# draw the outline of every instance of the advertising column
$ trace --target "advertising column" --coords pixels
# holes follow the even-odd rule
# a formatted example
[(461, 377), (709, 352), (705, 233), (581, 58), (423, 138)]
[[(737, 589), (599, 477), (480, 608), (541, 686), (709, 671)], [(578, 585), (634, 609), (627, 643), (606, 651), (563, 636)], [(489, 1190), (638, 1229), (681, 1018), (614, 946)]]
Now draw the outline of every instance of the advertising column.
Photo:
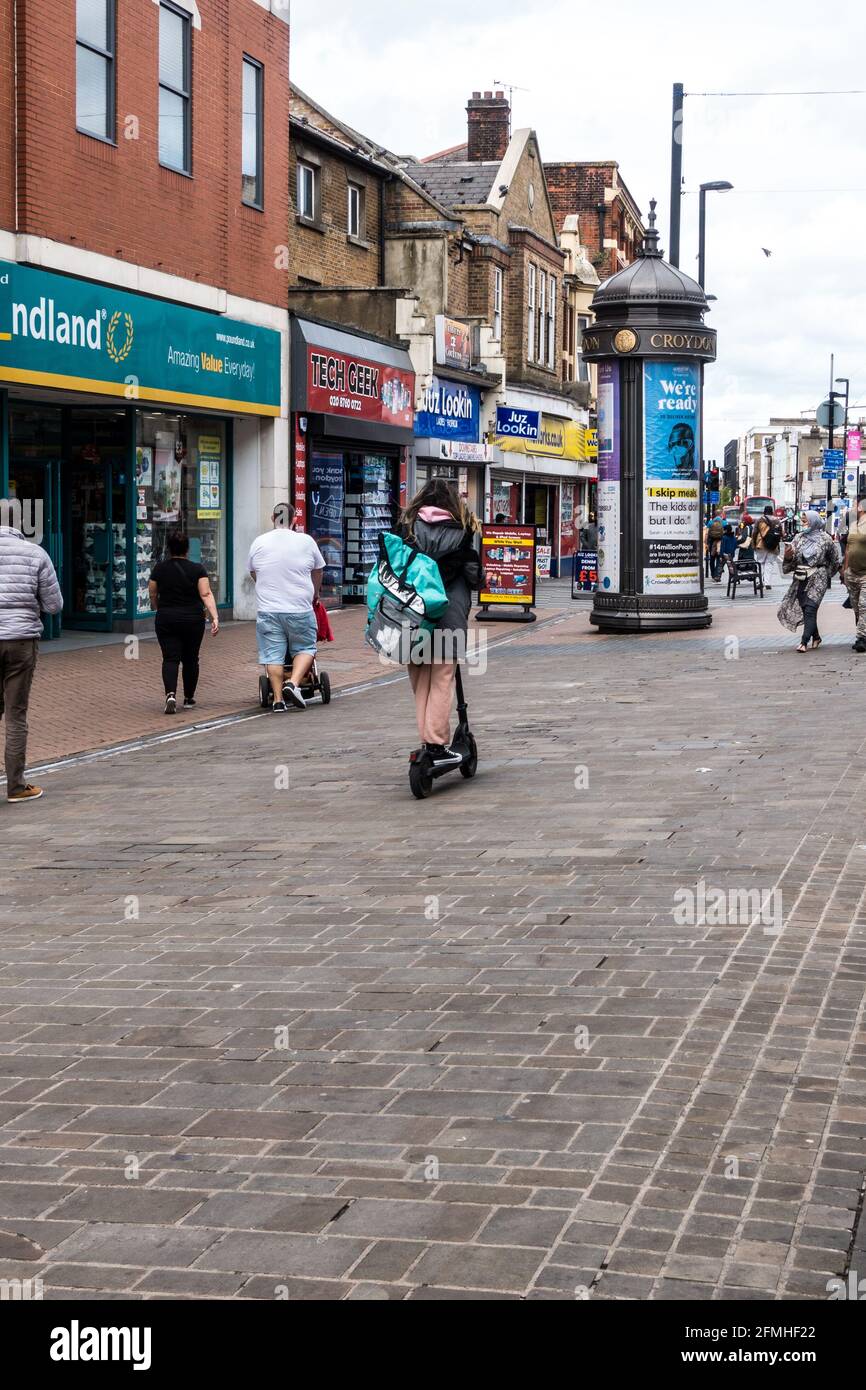
[(642, 565), (644, 594), (701, 595), (702, 589), (700, 531), (700, 441), (701, 371), (699, 363), (647, 360), (643, 364), (644, 392), (644, 453)]
[(619, 365), (618, 361), (603, 361), (598, 367), (598, 483), (597, 487), (598, 507), (598, 587), (605, 591), (619, 592), (620, 586), (621, 476), (620, 422), (620, 388)]

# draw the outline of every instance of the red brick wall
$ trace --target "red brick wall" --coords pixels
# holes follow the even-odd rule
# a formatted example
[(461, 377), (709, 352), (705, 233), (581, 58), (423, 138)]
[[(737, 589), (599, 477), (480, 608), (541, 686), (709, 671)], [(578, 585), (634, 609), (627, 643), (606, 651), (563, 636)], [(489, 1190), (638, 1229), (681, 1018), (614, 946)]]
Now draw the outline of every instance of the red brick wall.
[[(19, 230), (220, 287), (237, 295), (272, 304), (286, 304), (287, 278), (276, 249), (287, 242), (288, 212), (289, 27), (250, 0), (199, 0), (202, 28), (193, 30), (192, 178), (161, 168), (158, 161), (158, 6), (149, 0), (119, 3), (116, 71), (117, 145), (109, 145), (75, 132), (75, 4), (30, 0), (19, 8)], [(264, 64), (264, 213), (243, 206), (241, 199), (241, 95), (243, 53)], [(9, 227), (8, 193), (0, 192), (0, 220)], [(0, 23), (0, 43), (13, 0), (2, 0), (4, 21)]]
[[(365, 169), (331, 152), (311, 139), (305, 141), (302, 135), (292, 136), (289, 178), (293, 201), (289, 237), (289, 282), (293, 285), (312, 282), (329, 287), (371, 288), (379, 285), (381, 244), (380, 205), (381, 177), (372, 169)], [(298, 219), (295, 207), (297, 186), (297, 163), (299, 158), (314, 162), (320, 179), (321, 222), (316, 228)], [(364, 246), (348, 238), (348, 184), (350, 180), (364, 189)]]
[(3, 96), (0, 100), (0, 228), (14, 230), (14, 106), (11, 96), (14, 86), (13, 0), (0, 0), (0, 92)]
[[(570, 163), (544, 164), (557, 230), (561, 233), (566, 216), (579, 213), (581, 241), (603, 280), (621, 268), (615, 248), (602, 246), (598, 206), (605, 203), (605, 187), (613, 188), (617, 182), (615, 164)], [(613, 201), (605, 207), (604, 224), (604, 238), (616, 239), (627, 261), (633, 260), (642, 236), (627, 214), (620, 190)]]

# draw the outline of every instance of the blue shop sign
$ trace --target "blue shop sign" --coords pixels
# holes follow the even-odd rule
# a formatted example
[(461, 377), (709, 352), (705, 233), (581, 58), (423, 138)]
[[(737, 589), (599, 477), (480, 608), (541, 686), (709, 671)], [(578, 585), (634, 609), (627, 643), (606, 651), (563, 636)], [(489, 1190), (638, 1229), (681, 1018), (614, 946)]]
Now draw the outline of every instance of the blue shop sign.
[(481, 394), (479, 389), (453, 382), (434, 376), (422, 397), (415, 418), (415, 437), (441, 439), (478, 444), (481, 412)]
[(540, 428), (540, 412), (511, 407), (505, 407), (499, 406), (497, 410), (496, 423), (496, 435), (502, 437), (515, 438), (537, 442), (539, 438)]

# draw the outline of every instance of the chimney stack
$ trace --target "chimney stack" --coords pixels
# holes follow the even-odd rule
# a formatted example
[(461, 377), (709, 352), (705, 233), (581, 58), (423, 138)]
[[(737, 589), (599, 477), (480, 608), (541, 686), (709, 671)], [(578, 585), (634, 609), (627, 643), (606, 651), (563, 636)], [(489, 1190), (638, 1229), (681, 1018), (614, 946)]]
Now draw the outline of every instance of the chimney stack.
[(473, 162), (490, 161), (500, 161), (504, 158), (510, 138), (510, 104), (503, 91), (483, 93), (474, 91), (467, 107), (468, 121), (468, 159)]

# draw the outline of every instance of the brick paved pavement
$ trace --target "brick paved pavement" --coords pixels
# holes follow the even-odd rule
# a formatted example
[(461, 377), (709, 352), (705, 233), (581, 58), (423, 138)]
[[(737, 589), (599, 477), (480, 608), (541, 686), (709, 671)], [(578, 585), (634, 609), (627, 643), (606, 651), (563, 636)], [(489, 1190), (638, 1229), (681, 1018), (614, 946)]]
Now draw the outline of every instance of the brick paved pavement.
[[(269, 716), (48, 775), (49, 797), (27, 809), (0, 807), (0, 1277), (43, 1278), (46, 1297), (392, 1298), (795, 1299), (826, 1296), (827, 1279), (866, 1265), (866, 1223), (859, 1221), (866, 1119), (863, 1031), (866, 813), (860, 737), (865, 671), (841, 637), (805, 659), (739, 599), (708, 634), (606, 639), (588, 636), (585, 613), (513, 636), (468, 683), (483, 767), (474, 784), (451, 779), (425, 804), (410, 800), (404, 771), (413, 723), (406, 684), (390, 683), (305, 715)], [(684, 889), (780, 893), (783, 930), (739, 906), (683, 912)], [(736, 660), (725, 660), (727, 636), (751, 628)]]

